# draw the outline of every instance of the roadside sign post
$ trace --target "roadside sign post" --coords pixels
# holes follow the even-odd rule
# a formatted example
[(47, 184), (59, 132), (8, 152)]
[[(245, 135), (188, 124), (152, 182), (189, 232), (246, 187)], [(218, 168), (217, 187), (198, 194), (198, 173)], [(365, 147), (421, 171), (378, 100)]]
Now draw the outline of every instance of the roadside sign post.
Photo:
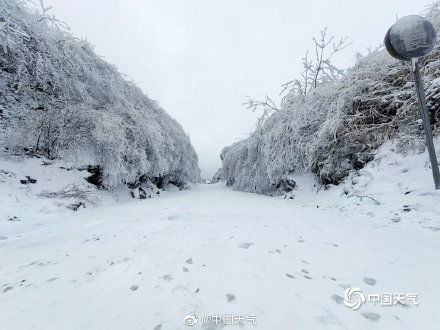
[(437, 34), (432, 24), (421, 16), (411, 15), (398, 20), (388, 31), (385, 38), (385, 45), (390, 55), (400, 60), (411, 62), (411, 69), (415, 84), (425, 136), (426, 143), (431, 164), (435, 188), (440, 190), (440, 172), (434, 145), (429, 113), (427, 108), (426, 97), (419, 67), (419, 58), (428, 54), (434, 47), (437, 40)]
[(440, 173), (433, 141), (433, 138), (428, 109), (427, 109), (425, 92), (424, 90), (420, 72), (419, 67), (418, 59), (412, 59), (412, 70), (416, 87), (420, 108), (422, 120), (423, 123), (426, 142), (427, 147), (431, 163), (434, 181), (436, 189), (440, 189)]

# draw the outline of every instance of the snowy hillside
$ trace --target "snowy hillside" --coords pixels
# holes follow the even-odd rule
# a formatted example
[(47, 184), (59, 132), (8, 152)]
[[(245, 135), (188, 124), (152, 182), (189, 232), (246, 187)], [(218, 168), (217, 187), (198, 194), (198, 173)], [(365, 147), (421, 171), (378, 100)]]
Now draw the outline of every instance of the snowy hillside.
[(145, 96), (139, 88), (96, 54), (88, 42), (76, 39), (64, 28), (64, 24), (48, 13), (49, 8), (37, 9), (30, 0), (1, 0), (0, 8), (0, 146), (12, 155), (41, 155), (51, 159), (61, 159), (75, 163), (77, 167), (92, 165), (98, 170), (97, 183), (110, 189), (121, 183), (136, 184), (143, 181), (169, 181), (180, 186), (199, 180), (199, 173), (197, 156), (186, 133), (156, 102)]
[[(183, 325), (184, 317), (198, 315), (196, 329), (244, 328), (251, 329), (354, 329), (400, 329), (436, 329), (440, 321), (438, 310), (438, 273), (440, 241), (440, 193), (432, 188), (431, 174), (426, 162), (427, 154), (410, 153), (405, 156), (395, 152), (396, 145), (386, 143), (372, 162), (358, 172), (353, 171), (341, 185), (317, 192), (313, 187), (315, 177), (308, 175), (294, 178), (299, 183), (290, 196), (274, 198), (235, 191), (221, 184), (204, 185), (170, 194), (152, 201), (120, 201), (116, 205), (73, 212), (56, 206), (46, 197), (34, 198), (35, 192), (52, 187), (61, 190), (63, 177), (66, 182), (86, 175), (81, 172), (71, 171), (58, 175), (62, 169), (32, 164), (33, 173), (25, 163), (1, 163), (0, 191), (7, 200), (0, 200), (0, 323), (2, 329), (190, 329)], [(417, 305), (411, 299), (387, 307), (367, 301), (356, 312), (344, 305), (344, 290), (351, 287), (359, 287), (365, 295), (385, 293), (417, 294)], [(36, 183), (21, 184), (19, 180), (26, 180), (25, 174), (37, 179)], [(47, 182), (48, 177), (58, 178), (56, 182)], [(234, 326), (230, 324), (230, 315), (234, 315)], [(8, 219), (15, 213), (21, 219)], [(236, 320), (242, 316), (242, 326)]]
[[(228, 184), (239, 190), (270, 194), (282, 194), (292, 189), (293, 184), (288, 178), (294, 173), (314, 172), (323, 185), (340, 183), (348, 174), (351, 169), (361, 169), (374, 158), (375, 150), (389, 139), (398, 140), (402, 150), (422, 150), (424, 143), (424, 138), (413, 80), (409, 64), (394, 59), (384, 50), (377, 50), (367, 56), (359, 58), (355, 66), (344, 73), (333, 66), (329, 60), (315, 63), (305, 58), (303, 63), (305, 70), (302, 77), (285, 85), (286, 92), (278, 109), (272, 102), (262, 102), (266, 116), (248, 138), (225, 148), (221, 153), (222, 165), (222, 177)], [(440, 45), (438, 42), (435, 50), (421, 61), (434, 135), (438, 135), (440, 130)], [(435, 2), (425, 13), (432, 22), (440, 33), (440, 2)], [(322, 41), (317, 41), (317, 55), (324, 48), (324, 57), (333, 52), (331, 37), (323, 30)], [(344, 38), (340, 47), (335, 43), (335, 49), (344, 49)], [(251, 108), (255, 107), (258, 103), (251, 103)]]
[(94, 209), (123, 203), (135, 199), (147, 199), (159, 197), (167, 194), (172, 191), (177, 191), (180, 189), (171, 183), (161, 189), (157, 188), (157, 183), (146, 181), (137, 185), (127, 186), (122, 184), (110, 190), (99, 189), (93, 182), (96, 175), (93, 167), (75, 168), (71, 163), (58, 160), (50, 160), (43, 158), (31, 158), (20, 156), (10, 156), (0, 158), (0, 205), (2, 217), (0, 221), (20, 221), (27, 223), (36, 219), (54, 216), (69, 216), (74, 212), (81, 212), (85, 209)]

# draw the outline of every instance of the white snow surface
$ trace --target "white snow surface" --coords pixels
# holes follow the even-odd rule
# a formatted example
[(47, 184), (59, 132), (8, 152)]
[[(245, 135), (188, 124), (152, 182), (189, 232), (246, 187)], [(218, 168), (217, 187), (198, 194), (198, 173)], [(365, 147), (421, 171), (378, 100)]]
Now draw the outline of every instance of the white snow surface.
[[(353, 172), (343, 185), (318, 192), (312, 176), (297, 177), (297, 190), (285, 198), (265, 196), (235, 191), (221, 184), (200, 185), (184, 191), (162, 192), (159, 198), (140, 200), (130, 199), (127, 188), (115, 193), (98, 191), (83, 180), (87, 172), (61, 170), (58, 163), (42, 167), (42, 159), (4, 160), (0, 162), (0, 275), (0, 329), (220, 329), (224, 326), (203, 326), (201, 320), (194, 327), (185, 327), (183, 317), (194, 312), (201, 316), (233, 314), (255, 316), (257, 325), (245, 324), (248, 329), (437, 329), (440, 322), (439, 306), (440, 236), (440, 191), (434, 191), (427, 153), (402, 155), (393, 151), (393, 145), (388, 143), (379, 152), (375, 159), (357, 174)], [(365, 295), (376, 293), (417, 293), (420, 303), (385, 307), (367, 302), (356, 312), (342, 304), (346, 287), (360, 287)], [(95, 201), (74, 212), (64, 207), (70, 201), (37, 197), (42, 190), (59, 191), (72, 182), (88, 191)], [(37, 183), (24, 185), (18, 181), (26, 175), (37, 178)]]

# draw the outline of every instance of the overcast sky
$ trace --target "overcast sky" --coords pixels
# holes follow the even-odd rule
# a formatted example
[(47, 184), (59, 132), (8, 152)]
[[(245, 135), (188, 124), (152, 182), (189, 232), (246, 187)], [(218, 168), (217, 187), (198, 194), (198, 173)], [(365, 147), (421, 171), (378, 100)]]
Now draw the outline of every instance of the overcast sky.
[(203, 176), (210, 177), (221, 165), (219, 155), (222, 148), (245, 137), (254, 126), (256, 117), (243, 106), (247, 95), (256, 99), (263, 99), (266, 94), (278, 101), (281, 84), (296, 77), (301, 70), (301, 60), (306, 50), (312, 47), (311, 37), (318, 35), (320, 30), (326, 26), (334, 36), (349, 36), (353, 44), (340, 55), (336, 62), (344, 68), (353, 64), (356, 51), (365, 53), (368, 46), (375, 46), (381, 43), (388, 28), (399, 17), (411, 14), (419, 14), (431, 0), (308, 0), (89, 0), (45, 0), (46, 5), (53, 5), (52, 13), (69, 25), (74, 35), (80, 38), (85, 38), (95, 46), (97, 53), (116, 66), (135, 81), (148, 96), (158, 101), (171, 116), (178, 120), (189, 135), (198, 154)]

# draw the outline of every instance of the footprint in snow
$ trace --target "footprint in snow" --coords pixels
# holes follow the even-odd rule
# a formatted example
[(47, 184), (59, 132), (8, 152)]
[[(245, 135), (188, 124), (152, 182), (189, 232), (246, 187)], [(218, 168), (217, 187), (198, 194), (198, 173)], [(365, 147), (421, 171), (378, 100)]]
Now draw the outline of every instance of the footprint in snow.
[(394, 223), (398, 223), (401, 222), (401, 217), (397, 214), (395, 214), (391, 219)]
[(166, 276), (165, 274), (162, 278), (167, 281), (171, 281), (173, 279), (172, 275), (168, 274)]
[(304, 274), (307, 274), (302, 276), (305, 278), (311, 280), (312, 278), (308, 275), (309, 273), (309, 271), (305, 269), (303, 269), (300, 271)]
[(243, 244), (239, 245), (240, 248), (247, 249), (253, 245), (253, 243), (249, 242), (244, 242), (246, 243), (241, 243)]
[(295, 277), (293, 275), (289, 274), (285, 274), (287, 277), (292, 279)]
[(363, 281), (368, 285), (373, 286), (378, 282), (373, 278), (369, 278), (365, 277), (364, 279), (363, 277)]
[(344, 300), (345, 299), (340, 296), (335, 294), (335, 295), (332, 296), (332, 300), (333, 300), (338, 304), (342, 304)]
[(235, 300), (235, 296), (232, 294), (228, 294), (226, 295), (228, 302), (231, 302)]
[(36, 264), (39, 266), (44, 266), (42, 267), (50, 265), (55, 265), (59, 263), (57, 262), (53, 262), (47, 261), (49, 262), (40, 262)]
[(322, 310), (322, 313), (326, 313), (324, 315), (320, 315), (315, 317), (318, 322), (326, 326), (328, 326), (332, 328), (340, 328), (341, 326), (341, 322), (338, 317), (326, 311)]
[(195, 312), (199, 311), (202, 307), (202, 303), (197, 296), (197, 290), (193, 294), (192, 290), (191, 290), (184, 286), (177, 286), (171, 292), (174, 298), (174, 301), (178, 303), (179, 309), (183, 316)]
[(381, 316), (379, 314), (373, 313), (369, 313), (365, 312), (361, 314), (367, 319), (371, 321), (375, 322), (379, 320)]
[[(325, 328), (332, 329), (338, 329), (343, 328), (341, 320), (335, 315), (333, 314), (328, 310), (321, 307), (315, 306), (309, 306), (311, 307), (307, 309), (310, 316), (314, 315), (314, 319), (321, 324), (325, 326)], [(315, 327), (317, 326), (313, 327), (313, 328), (317, 329), (323, 327)]]
[(188, 258), (185, 262), (188, 264), (193, 264), (193, 260), (191, 257), (189, 260)]
[(5, 293), (13, 289), (13, 287), (9, 286), (7, 286), (3, 291), (3, 293)]

